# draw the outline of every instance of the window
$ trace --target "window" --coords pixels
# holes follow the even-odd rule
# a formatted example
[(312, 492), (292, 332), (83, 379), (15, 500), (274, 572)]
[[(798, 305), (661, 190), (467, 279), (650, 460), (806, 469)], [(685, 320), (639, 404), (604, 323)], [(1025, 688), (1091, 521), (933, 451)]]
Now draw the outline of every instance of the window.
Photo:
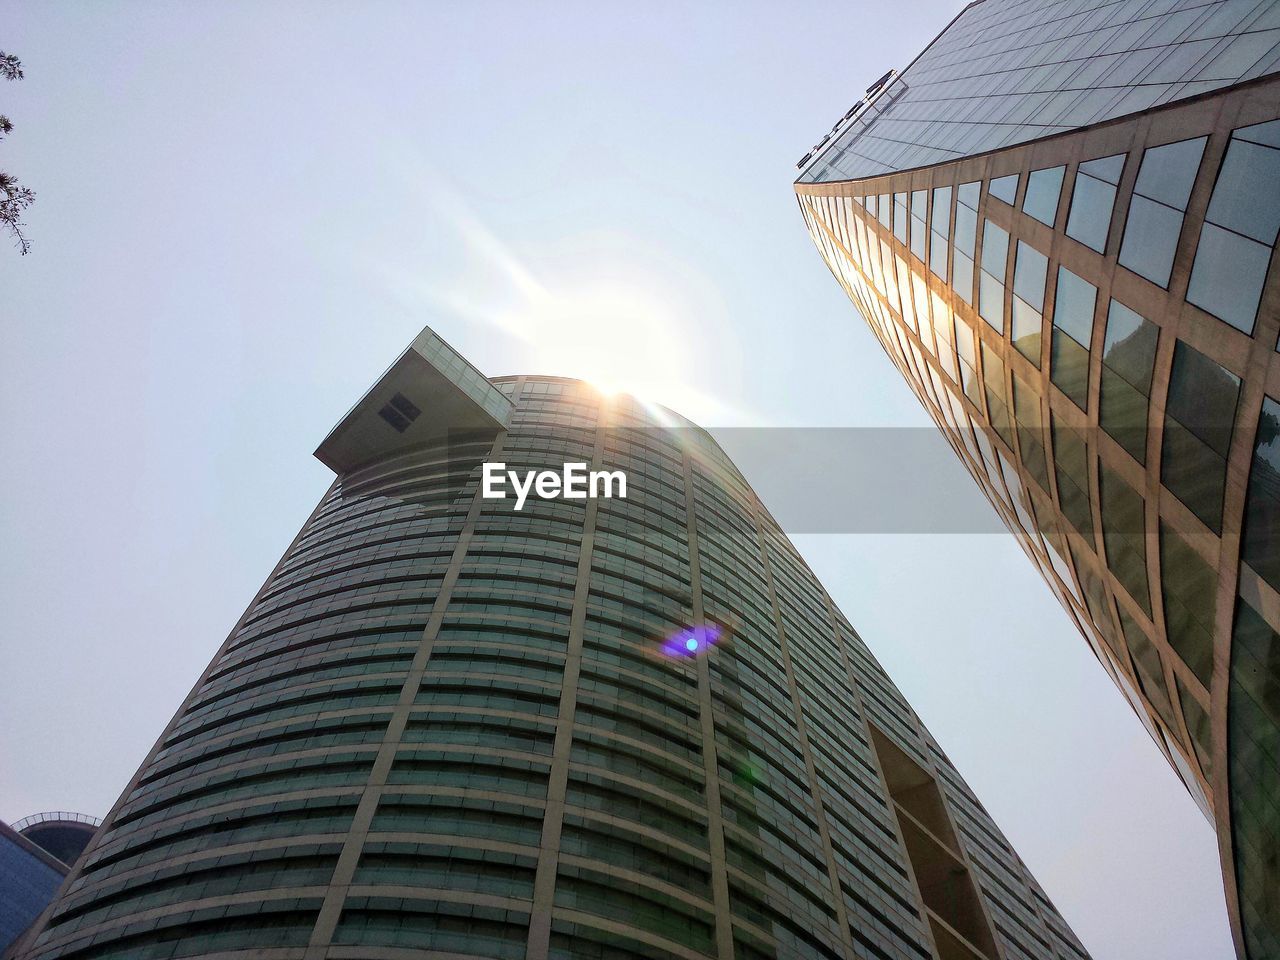
[(1249, 480), (1242, 536), (1242, 560), (1276, 590), (1280, 591), (1280, 552), (1275, 548), (1280, 539), (1280, 402), (1264, 396)]
[(1013, 448), (1013, 442), (1008, 404), (1005, 398), (1005, 366), (1002, 358), (983, 341), (981, 347), (983, 370), (983, 380), (987, 404), (988, 421), (1009, 447)]
[(1280, 887), (1280, 861), (1275, 857), (1276, 825), (1280, 820), (1280, 765), (1274, 760), (1280, 740), (1280, 680), (1273, 666), (1280, 658), (1280, 636), (1256, 610), (1242, 600), (1238, 605), (1231, 652), (1230, 681), (1227, 705), (1227, 745), (1236, 876), (1246, 950), (1250, 957), (1275, 956), (1280, 944), (1280, 935), (1275, 932), (1275, 890)]
[(1211, 777), (1212, 761), (1210, 718), (1207, 711), (1178, 677), (1174, 677), (1184, 721), (1191, 738), (1191, 742), (1202, 772), (1207, 779)]
[(926, 226), (928, 193), (925, 189), (911, 192), (911, 209), (910, 249), (912, 253), (923, 262), (925, 258), (926, 240)]
[(1095, 287), (1065, 268), (1059, 267), (1053, 318), (1051, 348), (1051, 380), (1082, 410), (1087, 408), (1087, 403), (1090, 348), (1097, 291)]
[(933, 273), (945, 281), (947, 277), (947, 266), (951, 212), (951, 186), (933, 188), (932, 209), (930, 259), (930, 268)]
[(890, 196), (887, 194), (878, 195), (878, 201), (877, 216), (880, 223), (888, 229), (891, 224), (891, 215)]
[(1240, 385), (1240, 379), (1209, 358), (1180, 341), (1176, 344), (1167, 401), (1161, 476), (1162, 483), (1214, 532), (1220, 535), (1227, 455), (1231, 439)]
[(993, 329), (1004, 334), (1004, 285), (1007, 267), (1009, 236), (1005, 230), (988, 220), (984, 224), (979, 295), (979, 314)]
[(905, 245), (907, 241), (908, 220), (907, 205), (907, 194), (903, 192), (893, 194), (893, 230), (895, 238)]
[(1040, 362), (1044, 296), (1047, 270), (1047, 257), (1023, 241), (1018, 241), (1014, 272), (1011, 335), (1014, 346), (1038, 367)]
[(1100, 463), (1100, 501), (1107, 565), (1118, 581), (1149, 617), (1151, 610), (1146, 564), (1145, 533), (1145, 502), (1141, 495), (1104, 463)]
[(989, 181), (988, 194), (1012, 206), (1015, 201), (1019, 178), (1019, 174), (1012, 174)]
[(1055, 468), (1061, 512), (1071, 525), (1092, 543), (1093, 524), (1089, 494), (1088, 457), (1086, 441), (1081, 431), (1069, 426), (1054, 415), (1052, 422), (1052, 434)]
[(1158, 327), (1117, 301), (1111, 299), (1109, 309), (1102, 358), (1099, 419), (1101, 427), (1139, 462), (1144, 464), (1148, 430), (1148, 405), (1158, 334)]
[(1160, 525), (1161, 585), (1168, 642), (1207, 689), (1211, 687), (1213, 660), (1213, 628), (1217, 582), (1216, 569), (1163, 521)]
[(1280, 224), (1280, 120), (1242, 128), (1233, 132), (1203, 224), (1186, 299), (1249, 335), (1253, 332), (1260, 296)]
[(956, 314), (954, 319), (956, 344), (962, 388), (965, 395), (981, 410), (981, 386), (976, 372), (978, 364), (976, 353), (975, 332), (963, 318)]
[(1022, 207), (1024, 213), (1051, 227), (1054, 226), (1065, 166), (1033, 171), (1029, 177)]
[(1042, 419), (1040, 396), (1034, 389), (1015, 375), (1013, 382), (1014, 415), (1016, 420), (1021, 461), (1034, 480), (1045, 490), (1049, 489), (1046, 454), (1044, 445), (1045, 433)]
[(1185, 210), (1207, 138), (1201, 137), (1147, 149), (1144, 154), (1131, 201), (1119, 258), (1120, 264), (1162, 287), (1167, 287)]
[(1100, 253), (1105, 251), (1117, 188), (1124, 165), (1125, 154), (1082, 162), (1077, 171), (1066, 229), (1067, 235)]
[(981, 183), (976, 181), (960, 186), (957, 191), (957, 202), (955, 210), (955, 229), (952, 271), (952, 286), (956, 293), (967, 303), (972, 304), (973, 290), (973, 261), (976, 239), (977, 213)]
[(1140, 689), (1169, 729), (1177, 731), (1178, 727), (1165, 679), (1164, 667), (1159, 652), (1133, 617), (1121, 605), (1117, 608), (1123, 633), (1127, 643)]

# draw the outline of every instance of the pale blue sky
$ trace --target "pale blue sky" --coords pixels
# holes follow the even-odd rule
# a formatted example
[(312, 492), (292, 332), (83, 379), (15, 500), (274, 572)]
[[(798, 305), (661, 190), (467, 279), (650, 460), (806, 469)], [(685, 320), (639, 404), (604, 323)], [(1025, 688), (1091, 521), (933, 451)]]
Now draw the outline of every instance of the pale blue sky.
[[(32, 255), (0, 250), (0, 533), (6, 546), (0, 583), (0, 818), (60, 807), (104, 814), (328, 483), (310, 450), (410, 338), (428, 322), (484, 371), (574, 374), (640, 388), (709, 425), (930, 425), (808, 242), (791, 190), (793, 163), (889, 66), (902, 67), (960, 8), (949, 3), (778, 3), (164, 4), (0, 2), (0, 47), (23, 57), (28, 79), (0, 87), (0, 107), (16, 124), (0, 162), (39, 193), (28, 218)], [(1230, 955), (1215, 843), (1208, 825), (1009, 536), (798, 536), (798, 545), (1098, 960), (1209, 960)], [(941, 488), (972, 482), (955, 465)]]

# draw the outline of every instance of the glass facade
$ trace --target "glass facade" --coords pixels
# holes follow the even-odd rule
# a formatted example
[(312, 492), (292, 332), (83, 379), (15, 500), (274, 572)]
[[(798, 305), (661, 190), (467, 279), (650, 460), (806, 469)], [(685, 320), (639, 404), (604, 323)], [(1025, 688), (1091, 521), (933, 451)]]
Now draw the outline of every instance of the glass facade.
[[(674, 416), (566, 379), (519, 377), (491, 381), (509, 405), (505, 430), (404, 446), (340, 474), (113, 811), (25, 958), (180, 958), (253, 947), (279, 958), (419, 955), (423, 951), (489, 958), (919, 958), (1087, 957), (1033, 878), (764, 507), (707, 433)], [(522, 510), (480, 495), (480, 461), (501, 460), (512, 470), (549, 469), (570, 460), (628, 473), (627, 498), (528, 501)]]
[(801, 183), (836, 182), (931, 166), (1096, 124), (1192, 97), (1275, 72), (1280, 64), (1280, 25), (1270, 4), (1209, 0), (1153, 4), (1142, 0), (984, 0), (971, 4), (864, 109), (852, 115), (815, 154), (800, 178)]
[[(1273, 798), (1280, 765), (1265, 693), (1280, 683), (1280, 665), (1256, 626), (1247, 635), (1260, 655), (1237, 657), (1242, 610), (1280, 634), (1280, 565), (1276, 562), (1280, 415), (1280, 273), (1274, 253), (1280, 226), (1280, 30), (1275, 5), (1102, 3), (1091, 0), (982, 0), (971, 5), (818, 154), (795, 184), (802, 213), (816, 246), (886, 351), (1033, 562), (1215, 828), (1232, 874), (1231, 923), (1241, 957), (1270, 957), (1280, 942), (1280, 919), (1273, 907), (1279, 837)], [(931, 195), (933, 218), (951, 187), (952, 270), (949, 284), (924, 256), (861, 220), (857, 199), (873, 191)], [(906, 317), (918, 314), (927, 303), (933, 326), (956, 329), (962, 376), (954, 386), (941, 359), (920, 345)], [(901, 263), (896, 291), (874, 283), (875, 260), (888, 255)], [(968, 252), (966, 222), (975, 223), (972, 282), (959, 255)], [(1239, 663), (1252, 665), (1247, 696)]]

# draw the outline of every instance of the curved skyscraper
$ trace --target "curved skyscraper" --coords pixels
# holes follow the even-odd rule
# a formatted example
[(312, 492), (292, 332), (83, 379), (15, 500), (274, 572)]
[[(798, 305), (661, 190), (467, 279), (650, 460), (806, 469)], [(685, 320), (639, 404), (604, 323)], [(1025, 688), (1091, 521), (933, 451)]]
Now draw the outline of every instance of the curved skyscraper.
[(1274, 256), (1280, 212), (1280, 2), (1109, 0), (982, 0), (970, 4), (903, 72), (884, 75), (803, 160), (795, 188), (813, 241), (895, 364), (1038, 568), (1217, 830), (1234, 938), (1241, 955), (1257, 960), (1280, 956), (1280, 452), (1280, 269)]
[[(292, 960), (434, 957), (539, 958), (871, 958), (875, 960), (1085, 960), (1086, 954), (987, 814), (739, 474), (708, 434), (672, 414), (565, 379), (527, 376), (488, 380), (426, 330), (316, 451), (338, 477), (118, 801), (66, 888), (18, 953), (26, 960), (219, 956)], [(580, 463), (586, 482), (538, 483), (521, 502), (509, 473), (567, 470)]]

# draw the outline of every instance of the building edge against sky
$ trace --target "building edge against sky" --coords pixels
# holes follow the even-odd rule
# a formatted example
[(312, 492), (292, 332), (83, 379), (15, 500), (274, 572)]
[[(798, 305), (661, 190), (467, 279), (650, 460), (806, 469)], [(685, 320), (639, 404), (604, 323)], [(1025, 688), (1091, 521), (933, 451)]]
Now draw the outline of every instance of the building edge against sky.
[[(431, 949), (457, 956), (565, 958), (818, 956), (899, 960), (1085, 960), (1088, 956), (983, 808), (730, 461), (706, 432), (668, 411), (558, 377), (485, 378), (430, 331), (424, 331), (316, 451), (337, 478), (125, 790), (59, 897), (15, 951), (24, 958), (184, 957), (406, 958)], [(523, 508), (481, 496), (481, 461), (553, 470), (569, 460), (628, 472), (627, 498), (530, 500)]]
[(1280, 563), (1276, 537), (1280, 516), (1280, 268), (1274, 255), (1280, 213), (1280, 4), (981, 0), (968, 6), (902, 73), (886, 75), (805, 159), (794, 190), (816, 247), (894, 363), (1037, 567), (1217, 830), (1233, 936), (1242, 957), (1280, 957)]

